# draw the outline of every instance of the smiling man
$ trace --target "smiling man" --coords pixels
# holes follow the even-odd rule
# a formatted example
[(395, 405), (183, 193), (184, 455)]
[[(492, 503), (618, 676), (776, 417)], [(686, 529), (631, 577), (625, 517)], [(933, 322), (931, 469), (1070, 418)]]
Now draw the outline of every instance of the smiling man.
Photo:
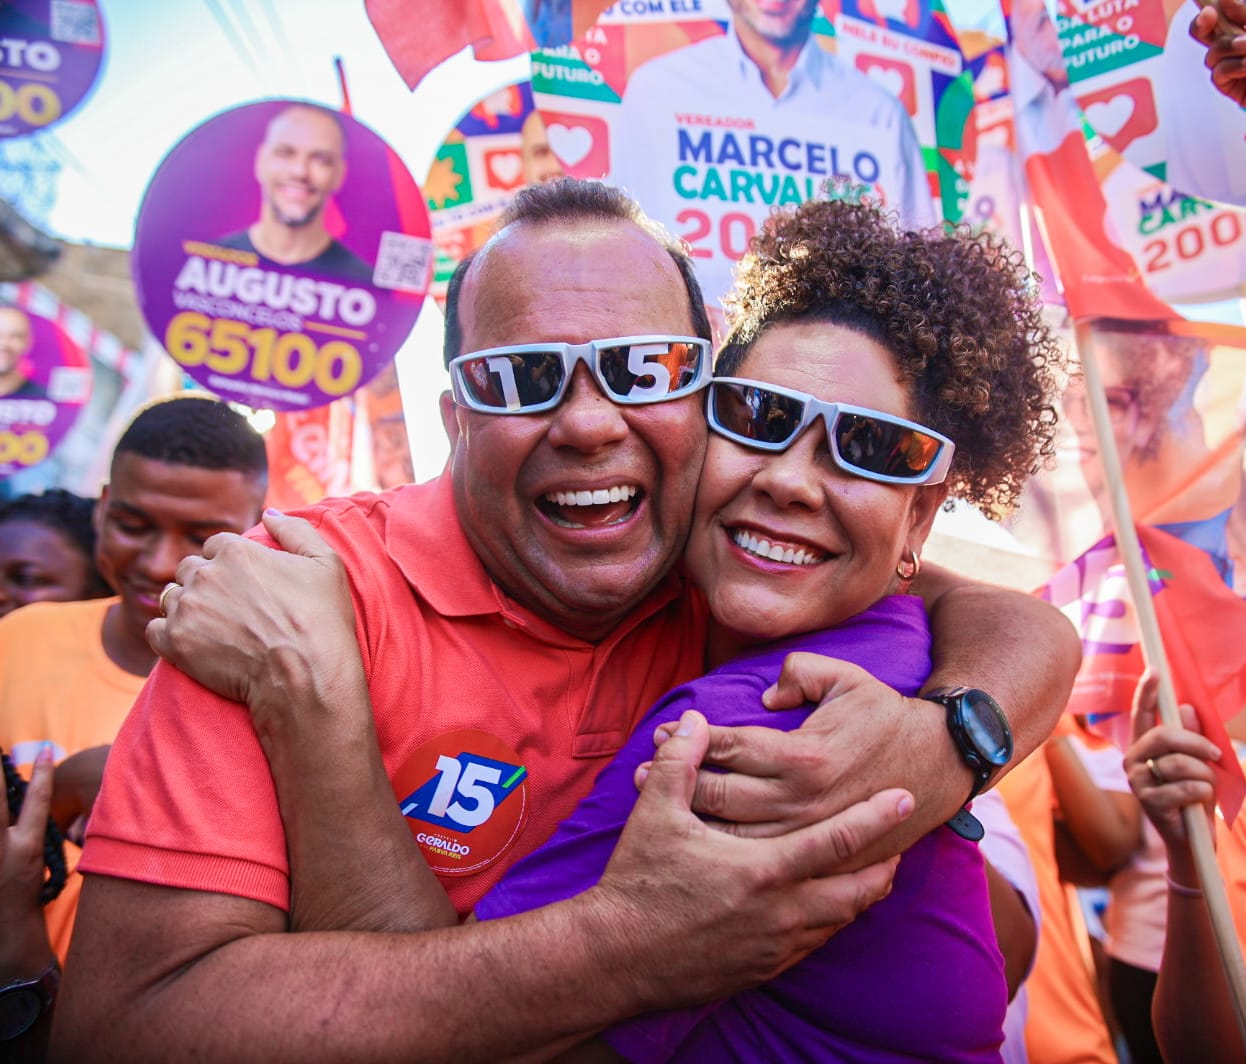
[[(503, 217), (501, 230), (453, 277), (448, 294), (445, 351), (453, 386), (440, 403), (452, 458), (437, 481), (311, 506), (305, 518), (264, 516), (284, 552), (249, 538), (218, 537), (184, 564), (149, 637), (164, 656), (117, 741), (83, 856), (88, 881), (54, 1042), (64, 1058), (282, 1060), (498, 1059), (557, 1047), (634, 1013), (717, 998), (764, 980), (807, 953), (888, 890), (892, 854), (958, 810), (975, 779), (948, 733), (944, 708), (834, 670), (834, 697), (801, 733), (715, 732), (694, 721), (661, 744), (624, 837), (602, 882), (577, 897), (508, 920), (457, 924), (512, 863), (548, 837), (626, 738), (649, 700), (704, 668), (706, 610), (679, 570), (707, 440), (702, 391), (709, 379), (708, 321), (687, 252), (608, 185), (562, 180), (522, 189)], [(938, 595), (934, 625), (945, 633), (932, 683), (980, 682), (1009, 708), (1022, 753), (1046, 735), (1076, 672), (1077, 638), (1056, 610), (1036, 600), (978, 587)], [(692, 809), (738, 823), (747, 840), (707, 827)], [(705, 753), (731, 773), (695, 772)]]
[(331, 196), (339, 190), (346, 176), (345, 137), (340, 117), (328, 110), (309, 104), (294, 104), (280, 111), (269, 123), (255, 157), (254, 172), (261, 194), (260, 216), (249, 228), (216, 240), (220, 246), (255, 252), (264, 264), (307, 266), (309, 270), (364, 283), (371, 282), (372, 268), (326, 230), (323, 212)]
[[(183, 557), (201, 549), (206, 539), (219, 531), (243, 532), (258, 520), (266, 491), (267, 465), (263, 441), (242, 416), (212, 397), (186, 396), (156, 402), (142, 409), (122, 434), (113, 455), (110, 478), (95, 509), (96, 565), (115, 592), (115, 597), (78, 602), (35, 602), (0, 619), (0, 745), (27, 774), (43, 744), (50, 743), (58, 763), (52, 812), (63, 828), (90, 812), (110, 744), (157, 659), (145, 640), (145, 626), (158, 614), (160, 593)], [(63, 894), (44, 909), (50, 943), (39, 935), (40, 955), (30, 957), (26, 976), (33, 978), (46, 969), (53, 951), (62, 959), (68, 946), (80, 888), (80, 876), (71, 873)], [(67, 858), (71, 872), (76, 864), (78, 847), (68, 846)]]
[(546, 126), (540, 112), (534, 108), (523, 121), (521, 128), (521, 159), (524, 184), (539, 184), (565, 175), (562, 165), (549, 143)]
[(31, 351), (33, 344), (33, 333), (29, 318), (22, 309), (12, 306), (0, 306), (0, 398), (16, 399), (42, 399), (46, 397), (43, 389), (35, 382), (28, 378), (23, 370), (23, 361)]

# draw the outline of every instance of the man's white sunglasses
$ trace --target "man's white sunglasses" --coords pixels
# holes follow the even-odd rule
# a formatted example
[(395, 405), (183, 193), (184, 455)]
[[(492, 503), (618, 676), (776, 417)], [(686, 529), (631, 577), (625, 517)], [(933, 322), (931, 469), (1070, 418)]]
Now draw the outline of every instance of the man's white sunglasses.
[(563, 400), (577, 363), (583, 361), (609, 399), (623, 405), (653, 404), (682, 398), (704, 388), (711, 378), (710, 342), (696, 337), (645, 335), (596, 340), (581, 344), (552, 343), (505, 346), (460, 355), (449, 364), (453, 396), (457, 404), (485, 414), (533, 414), (553, 409)]

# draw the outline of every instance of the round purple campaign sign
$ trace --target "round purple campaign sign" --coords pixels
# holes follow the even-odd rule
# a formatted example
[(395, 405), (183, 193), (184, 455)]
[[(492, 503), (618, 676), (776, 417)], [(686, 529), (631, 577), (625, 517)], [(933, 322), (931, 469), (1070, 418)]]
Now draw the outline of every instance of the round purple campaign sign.
[(42, 462), (75, 422), (90, 393), (91, 371), (85, 354), (56, 323), (11, 304), (0, 302), (0, 479)]
[(67, 115), (87, 96), (95, 81), (103, 57), (104, 39), (102, 22), (95, 0), (8, 0), (0, 6), (0, 137), (10, 137), (41, 130)]
[(364, 385), (392, 359), (415, 323), (430, 282), (432, 259), (429, 216), (421, 192), (400, 159), (376, 133), (347, 115), (302, 100), (268, 100), (225, 111), (192, 130), (163, 160), (149, 184), (138, 217), (132, 265), (140, 306), (151, 331), (193, 379), (225, 398), (274, 411), (306, 409), (328, 403)]

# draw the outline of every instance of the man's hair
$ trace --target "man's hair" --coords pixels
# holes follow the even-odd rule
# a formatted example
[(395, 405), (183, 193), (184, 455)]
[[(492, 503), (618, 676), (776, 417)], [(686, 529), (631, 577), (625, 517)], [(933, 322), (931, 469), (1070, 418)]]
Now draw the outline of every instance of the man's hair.
[[(711, 339), (710, 323), (692, 261), (685, 247), (660, 225), (648, 217), (634, 200), (620, 189), (598, 181), (558, 178), (548, 182), (522, 188), (499, 218), (495, 233), (511, 225), (540, 226), (571, 225), (599, 221), (616, 221), (632, 223), (643, 230), (668, 252), (680, 271), (687, 292), (695, 335), (707, 340)], [(454, 272), (447, 286), (443, 356), (446, 365), (463, 352), (459, 308), (462, 283), (478, 252), (462, 260)], [(647, 278), (620, 278), (620, 283), (653, 283)], [(488, 245), (480, 251), (487, 253)]]
[(876, 205), (814, 199), (793, 209), (774, 210), (751, 243), (726, 302), (730, 330), (714, 364), (716, 376), (737, 375), (753, 345), (767, 328), (810, 321), (842, 326), (875, 341), (895, 356), (901, 379), (912, 394), (917, 420), (950, 437), (957, 446), (948, 479), (951, 492), (997, 515), (1015, 506), (1027, 479), (1055, 451), (1056, 419), (1053, 398), (1066, 361), (1063, 350), (1044, 322), (1038, 291), (1019, 255), (996, 238), (962, 229), (904, 230)]
[(293, 100), (274, 114), (265, 125), (262, 143), (268, 140), (271, 127), (279, 118), (295, 110), (307, 110), (329, 118), (337, 128), (341, 143), (341, 154), (345, 156), (347, 141), (347, 131), (341, 112), (311, 101)]
[(179, 395), (154, 401), (141, 408), (123, 433), (114, 450), (114, 457), (126, 453), (171, 464), (180, 464), (204, 469), (235, 471), (267, 477), (267, 459), (263, 439), (242, 415), (220, 400), (207, 395)]
[(83, 497), (63, 489), (51, 488), (41, 494), (20, 495), (0, 503), (0, 525), (21, 522), (38, 525), (61, 534), (78, 549), (87, 561), (88, 575), (85, 598), (108, 597), (114, 593), (95, 567), (94, 556), (96, 534), (92, 518), (96, 500)]

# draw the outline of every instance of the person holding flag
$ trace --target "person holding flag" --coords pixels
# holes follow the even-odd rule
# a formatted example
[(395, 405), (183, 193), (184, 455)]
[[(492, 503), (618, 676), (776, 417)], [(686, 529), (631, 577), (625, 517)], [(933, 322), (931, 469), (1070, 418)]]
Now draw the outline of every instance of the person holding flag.
[(1183, 728), (1158, 724), (1157, 676), (1148, 672), (1137, 687), (1133, 715), (1133, 741), (1126, 752), (1124, 766), (1132, 788), (1147, 817), (1163, 839), (1167, 853), (1167, 932), (1151, 1011), (1155, 1036), (1166, 1061), (1239, 1062), (1245, 1048), (1222, 968), (1216, 961), (1217, 943), (1196, 872), (1195, 861), (1182, 813), (1184, 807), (1192, 804), (1204, 807), (1218, 836), (1218, 861), (1226, 882), (1239, 940), (1246, 939), (1246, 824), (1240, 816), (1231, 829), (1214, 815), (1216, 793), (1214, 765), (1222, 759), (1222, 750), (1203, 734), (1198, 714), (1187, 704), (1180, 707)]

